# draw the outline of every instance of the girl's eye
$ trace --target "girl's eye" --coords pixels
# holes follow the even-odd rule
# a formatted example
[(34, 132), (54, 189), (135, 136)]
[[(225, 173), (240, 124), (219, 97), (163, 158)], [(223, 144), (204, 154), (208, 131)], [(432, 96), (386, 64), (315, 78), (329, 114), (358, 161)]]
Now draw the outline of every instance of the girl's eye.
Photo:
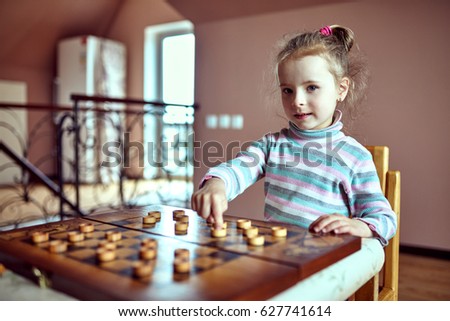
[(310, 92), (312, 92), (318, 89), (318, 86), (314, 85), (310, 85), (307, 87), (307, 91)]
[(293, 93), (292, 89), (288, 88), (282, 88), (282, 93), (285, 94), (291, 94)]

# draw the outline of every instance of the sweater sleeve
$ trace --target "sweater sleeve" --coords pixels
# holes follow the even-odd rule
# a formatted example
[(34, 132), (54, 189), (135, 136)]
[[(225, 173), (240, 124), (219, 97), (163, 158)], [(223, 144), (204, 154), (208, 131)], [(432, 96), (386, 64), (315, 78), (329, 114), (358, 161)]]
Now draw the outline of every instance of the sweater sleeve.
[(349, 195), (350, 201), (350, 205), (354, 219), (360, 220), (366, 223), (380, 241), (383, 246), (387, 245), (389, 240), (395, 235), (397, 228), (397, 216), (393, 211), (388, 201), (382, 192), (379, 180), (374, 163), (369, 155), (366, 159), (362, 160), (354, 171), (351, 186), (351, 191)]
[(265, 170), (267, 155), (269, 136), (265, 136), (257, 141), (251, 143), (249, 147), (245, 151), (239, 152), (235, 158), (219, 165), (208, 170), (206, 176), (212, 176), (220, 178), (225, 182), (227, 198), (229, 202), (242, 193), (250, 186), (260, 179), (265, 176)]

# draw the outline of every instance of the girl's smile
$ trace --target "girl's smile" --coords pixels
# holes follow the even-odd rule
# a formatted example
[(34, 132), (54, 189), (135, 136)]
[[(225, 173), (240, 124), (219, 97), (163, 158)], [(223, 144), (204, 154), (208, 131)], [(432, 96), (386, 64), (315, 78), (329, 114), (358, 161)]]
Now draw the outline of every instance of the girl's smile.
[(308, 119), (307, 118), (312, 115), (312, 113), (297, 113), (295, 115), (294, 113), (294, 117), (297, 119), (302, 120)]

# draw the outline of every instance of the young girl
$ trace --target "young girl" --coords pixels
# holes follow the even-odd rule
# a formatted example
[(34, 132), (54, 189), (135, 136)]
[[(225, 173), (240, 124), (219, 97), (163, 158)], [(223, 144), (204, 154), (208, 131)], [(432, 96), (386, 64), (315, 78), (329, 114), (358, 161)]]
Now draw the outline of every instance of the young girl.
[(333, 25), (299, 35), (289, 40), (277, 57), (277, 72), (282, 104), (290, 126), (277, 133), (268, 134), (251, 144), (247, 151), (239, 153), (236, 158), (210, 169), (202, 181), (200, 189), (192, 195), (191, 205), (200, 216), (215, 224), (216, 229), (221, 226), (228, 203), (259, 179), (265, 177), (265, 220), (284, 222), (305, 227), (316, 233), (350, 234), (362, 237), (377, 237), (384, 246), (396, 231), (396, 216), (383, 194), (371, 155), (364, 146), (342, 132), (341, 112), (337, 107), (346, 111), (355, 106), (364, 94), (365, 80), (360, 75), (366, 73), (360, 64), (352, 64), (349, 54), (354, 42), (353, 32), (345, 27)]

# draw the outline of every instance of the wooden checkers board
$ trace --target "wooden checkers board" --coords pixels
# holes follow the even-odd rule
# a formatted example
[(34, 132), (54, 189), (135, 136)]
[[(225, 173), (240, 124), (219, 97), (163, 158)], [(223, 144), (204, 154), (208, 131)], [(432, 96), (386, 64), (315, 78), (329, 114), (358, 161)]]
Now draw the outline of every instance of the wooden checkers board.
[[(279, 224), (252, 220), (252, 226), (258, 227), (259, 235), (264, 235), (265, 243), (262, 247), (249, 245), (243, 231), (237, 227), (237, 217), (224, 217), (227, 224), (227, 237), (217, 238), (211, 236), (211, 228), (191, 210), (184, 210), (189, 219), (187, 233), (179, 233), (174, 229), (173, 207), (154, 206), (145, 209), (116, 212), (52, 223), (0, 233), (0, 262), (12, 270), (34, 280), (40, 275), (49, 286), (82, 300), (265, 300), (287, 289), (303, 279), (360, 249), (362, 239), (350, 236), (315, 236), (302, 228), (287, 226), (287, 236), (280, 238), (271, 236), (271, 227)], [(106, 233), (118, 233), (122, 237), (114, 242), (115, 256), (113, 260), (104, 262), (99, 260), (97, 253), (100, 243), (105, 243)], [(174, 254), (177, 249), (184, 249), (189, 251), (188, 271), (181, 273), (175, 271)], [(141, 242), (148, 239), (156, 241), (156, 257), (152, 259), (140, 259)], [(80, 224), (92, 224), (95, 230), (84, 234), (84, 240), (74, 242), (68, 241), (69, 233), (80, 231)], [(151, 275), (137, 278), (133, 271), (136, 262), (143, 261), (151, 267)], [(155, 209), (161, 212), (161, 219), (153, 224), (143, 224), (143, 217)], [(61, 253), (51, 253), (50, 246), (57, 240), (67, 243), (67, 250)], [(32, 240), (36, 232), (48, 233), (48, 239), (37, 244)]]

